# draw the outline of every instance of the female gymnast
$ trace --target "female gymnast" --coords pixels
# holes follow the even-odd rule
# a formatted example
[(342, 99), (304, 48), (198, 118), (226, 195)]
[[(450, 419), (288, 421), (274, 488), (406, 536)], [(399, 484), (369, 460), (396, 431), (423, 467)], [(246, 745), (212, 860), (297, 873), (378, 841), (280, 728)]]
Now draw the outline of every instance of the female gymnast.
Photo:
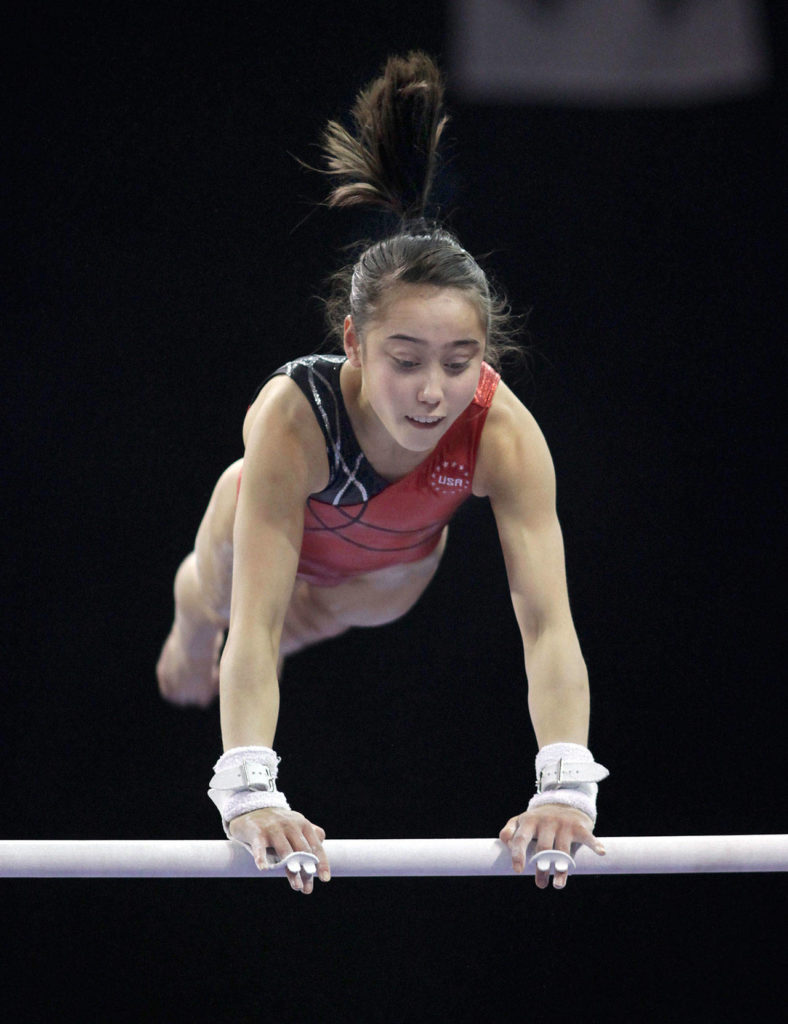
[[(321, 881), (331, 878), (322, 828), (290, 808), (276, 784), (279, 759), (272, 748), (279, 708), (279, 676), (284, 657), (354, 627), (369, 627), (397, 620), (417, 602), (441, 563), (451, 515), (470, 494), (490, 498), (525, 654), (530, 715), (537, 740), (537, 790), (524, 812), (510, 818), (500, 832), (518, 873), (526, 866), (526, 849), (570, 851), (573, 842), (604, 854), (594, 829), (597, 782), (607, 774), (586, 748), (589, 714), (588, 676), (570, 613), (551, 457), (538, 425), (495, 370), (506, 343), (507, 310), (476, 261), (447, 230), (424, 219), (444, 125), (443, 80), (432, 59), (420, 52), (389, 59), (380, 77), (359, 93), (352, 111), (352, 130), (330, 121), (323, 138), (327, 174), (335, 180), (329, 206), (373, 205), (398, 215), (398, 232), (364, 248), (354, 265), (337, 275), (328, 309), (330, 322), (342, 340), (344, 355), (308, 356), (284, 365), (267, 380), (250, 406), (243, 425), (244, 457), (221, 475), (197, 534), (194, 548), (175, 574), (175, 620), (156, 667), (160, 690), (171, 702), (207, 704), (219, 693), (223, 754), (216, 764), (208, 795), (218, 804), (227, 836), (246, 846), (261, 869), (298, 851), (313, 853)], [(293, 889), (312, 892), (312, 872), (287, 871)], [(536, 885), (546, 888), (550, 872), (535, 868)], [(567, 872), (555, 870), (554, 886), (564, 887)]]

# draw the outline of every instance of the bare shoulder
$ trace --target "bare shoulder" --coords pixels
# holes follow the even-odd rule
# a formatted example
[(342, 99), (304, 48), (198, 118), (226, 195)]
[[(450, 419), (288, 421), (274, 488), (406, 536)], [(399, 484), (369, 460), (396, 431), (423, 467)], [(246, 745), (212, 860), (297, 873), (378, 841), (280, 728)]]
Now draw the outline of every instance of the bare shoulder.
[(508, 496), (526, 493), (548, 497), (554, 492), (555, 482), (552, 459), (544, 436), (532, 414), (502, 381), (497, 389), (482, 432), (474, 477), (473, 491), (476, 496), (504, 499)]
[(299, 469), (305, 474), (309, 493), (321, 490), (328, 482), (329, 469), (324, 437), (308, 400), (296, 383), (284, 375), (278, 375), (267, 382), (247, 411), (243, 426), (243, 438), (245, 449), (244, 465), (271, 466), (280, 463), (295, 470)]

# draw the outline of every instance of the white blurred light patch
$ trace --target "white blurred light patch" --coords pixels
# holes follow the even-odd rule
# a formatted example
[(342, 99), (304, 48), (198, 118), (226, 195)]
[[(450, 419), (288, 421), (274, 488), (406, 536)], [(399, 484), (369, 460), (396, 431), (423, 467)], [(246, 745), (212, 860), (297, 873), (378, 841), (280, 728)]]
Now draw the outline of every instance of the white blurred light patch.
[(765, 15), (758, 0), (450, 0), (450, 79), (455, 93), (471, 101), (577, 104), (594, 106), (683, 105), (723, 100), (748, 95), (767, 86), (771, 77), (770, 56), (765, 36)]

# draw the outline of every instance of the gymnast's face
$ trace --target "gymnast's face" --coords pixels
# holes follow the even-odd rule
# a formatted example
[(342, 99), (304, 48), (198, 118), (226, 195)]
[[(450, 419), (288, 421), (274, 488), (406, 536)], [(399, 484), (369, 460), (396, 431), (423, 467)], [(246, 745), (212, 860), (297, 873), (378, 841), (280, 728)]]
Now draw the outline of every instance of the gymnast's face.
[(367, 324), (361, 338), (357, 334), (350, 316), (345, 322), (345, 350), (351, 365), (363, 372), (358, 404), (363, 415), (372, 417), (399, 446), (411, 452), (429, 453), (472, 400), (478, 383), (485, 346), (485, 334), (476, 304), (460, 289), (414, 284), (398, 284), (392, 287), (376, 318)]

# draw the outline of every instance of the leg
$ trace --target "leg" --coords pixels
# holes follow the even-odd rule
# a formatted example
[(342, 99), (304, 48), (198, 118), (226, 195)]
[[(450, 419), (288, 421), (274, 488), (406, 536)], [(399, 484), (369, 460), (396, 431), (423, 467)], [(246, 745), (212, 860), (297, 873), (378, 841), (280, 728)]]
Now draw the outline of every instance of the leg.
[(435, 551), (420, 561), (366, 574), (333, 587), (318, 587), (297, 579), (284, 625), (280, 649), (283, 656), (289, 655), (323, 640), (339, 636), (352, 627), (371, 627), (392, 622), (406, 614), (417, 602), (437, 571), (446, 543), (448, 531), (447, 526)]
[(172, 629), (163, 647), (156, 669), (160, 693), (174, 703), (206, 706), (218, 695), (218, 658), (229, 619), (232, 572), (232, 538), (238, 477), (242, 464), (240, 460), (228, 468), (219, 479), (197, 533), (194, 551), (189, 554), (176, 573), (174, 590), (175, 616)]

